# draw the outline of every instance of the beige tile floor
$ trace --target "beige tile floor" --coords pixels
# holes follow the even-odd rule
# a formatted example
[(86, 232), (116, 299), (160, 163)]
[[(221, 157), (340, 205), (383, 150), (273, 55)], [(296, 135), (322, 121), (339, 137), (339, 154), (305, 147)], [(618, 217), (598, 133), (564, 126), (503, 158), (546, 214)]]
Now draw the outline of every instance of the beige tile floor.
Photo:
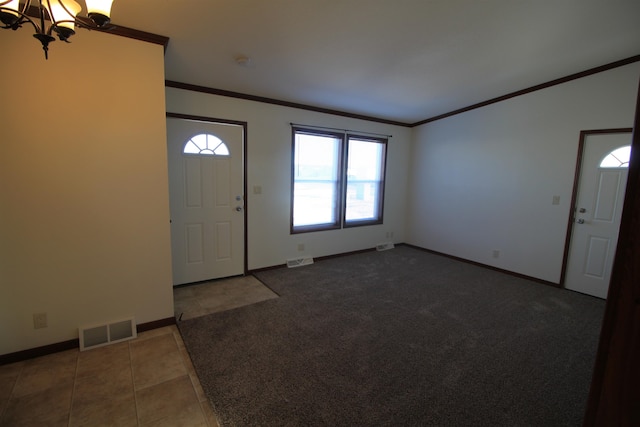
[[(82, 352), (76, 349), (49, 355), (0, 367), (0, 426), (81, 426), (85, 427), (114, 426), (154, 426), (217, 427), (218, 423), (207, 401), (176, 326), (170, 326), (141, 333), (136, 339)], [(278, 297), (251, 275), (174, 289), (176, 316), (185, 319)]]
[(45, 356), (0, 367), (0, 426), (219, 426), (203, 392), (179, 333), (175, 325), (141, 333), (136, 339), (82, 352), (76, 349)]
[(216, 280), (195, 285), (174, 288), (174, 309), (176, 318), (184, 320), (212, 313), (231, 309), (279, 297), (252, 275), (239, 277)]

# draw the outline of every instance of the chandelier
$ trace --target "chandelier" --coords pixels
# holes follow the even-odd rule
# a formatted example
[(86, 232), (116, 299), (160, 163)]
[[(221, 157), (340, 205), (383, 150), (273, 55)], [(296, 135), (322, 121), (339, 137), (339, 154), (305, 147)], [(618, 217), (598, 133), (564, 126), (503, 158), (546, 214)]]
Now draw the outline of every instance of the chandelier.
[[(85, 0), (88, 18), (78, 15), (83, 7), (74, 0), (27, 0), (20, 2), (20, 0), (0, 0), (0, 20), (3, 28), (16, 30), (27, 23), (31, 24), (35, 30), (34, 37), (38, 39), (42, 44), (46, 59), (48, 59), (48, 46), (50, 42), (55, 41), (54, 32), (61, 41), (68, 42), (70, 37), (75, 34), (75, 27), (90, 29), (102, 28), (110, 22), (110, 11), (113, 0)], [(49, 21), (48, 27), (44, 25)]]

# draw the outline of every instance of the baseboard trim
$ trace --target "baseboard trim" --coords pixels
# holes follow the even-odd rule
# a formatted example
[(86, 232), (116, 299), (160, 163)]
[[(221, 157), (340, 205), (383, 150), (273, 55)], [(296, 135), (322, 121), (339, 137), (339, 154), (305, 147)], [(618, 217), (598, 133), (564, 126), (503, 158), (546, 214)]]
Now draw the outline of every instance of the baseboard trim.
[(548, 281), (534, 277), (514, 272), (509, 270), (503, 269), (478, 262), (455, 256), (433, 250), (410, 244), (405, 243), (402, 245), (437, 255), (442, 256), (458, 261), (481, 267), (513, 276), (519, 278), (525, 279), (549, 286), (557, 288), (561, 288), (560, 284)]
[(136, 327), (138, 333), (147, 331), (164, 327), (171, 326), (176, 324), (176, 320), (174, 316), (162, 319), (154, 321), (141, 324), (138, 324)]
[(3, 365), (22, 361), (46, 355), (69, 350), (76, 348), (79, 348), (79, 338), (52, 344), (20, 351), (3, 355), (0, 355), (0, 366)]
[[(0, 355), (0, 366), (48, 355), (55, 353), (79, 348), (79, 338), (70, 340), (33, 348), (11, 353)], [(174, 316), (169, 318), (161, 319), (154, 321), (136, 325), (136, 329), (138, 333), (176, 324), (176, 320)]]
[[(365, 249), (347, 252), (337, 254), (318, 257), (313, 258), (315, 262), (341, 257), (363, 253), (377, 250), (374, 247)], [(248, 275), (265, 271), (273, 270), (283, 268), (287, 268), (287, 264), (280, 264), (278, 265), (254, 269), (247, 271)], [(398, 246), (403, 244), (395, 244)]]

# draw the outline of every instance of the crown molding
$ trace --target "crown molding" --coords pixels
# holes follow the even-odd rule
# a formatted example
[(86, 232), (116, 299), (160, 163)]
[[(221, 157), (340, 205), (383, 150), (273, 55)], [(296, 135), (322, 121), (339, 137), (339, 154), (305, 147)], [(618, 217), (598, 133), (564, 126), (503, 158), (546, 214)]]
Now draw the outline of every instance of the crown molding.
[(175, 88), (204, 93), (241, 99), (294, 108), (375, 122), (380, 123), (412, 128), (480, 108), (516, 97), (585, 77), (640, 61), (640, 54), (631, 57), (616, 61), (533, 86), (452, 111), (425, 119), (414, 123), (409, 123), (352, 113), (348, 112), (270, 98), (201, 86), (169, 80), (165, 80), (165, 86)]
[(414, 123), (409, 126), (412, 128), (459, 114), (483, 107), (506, 100), (540, 90), (581, 78), (602, 72), (640, 61), (640, 55), (636, 55), (631, 57), (586, 70), (540, 84), (485, 101), (455, 110)]
[(411, 127), (408, 123), (353, 113), (292, 102), (265, 97), (252, 95), (225, 90), (212, 88), (174, 81), (166, 80), (164, 85), (168, 87), (210, 94), (252, 101), (293, 108), (317, 112), (351, 118), (392, 125), (406, 127)]

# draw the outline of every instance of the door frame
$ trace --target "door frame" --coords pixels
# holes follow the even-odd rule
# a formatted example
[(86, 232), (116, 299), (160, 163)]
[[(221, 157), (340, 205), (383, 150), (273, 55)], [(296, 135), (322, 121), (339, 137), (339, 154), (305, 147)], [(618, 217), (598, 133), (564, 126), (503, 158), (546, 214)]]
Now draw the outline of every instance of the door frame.
[(560, 280), (559, 286), (564, 289), (568, 260), (575, 217), (575, 208), (577, 197), (578, 189), (582, 166), (583, 155), (586, 138), (591, 135), (608, 134), (616, 134), (629, 133), (631, 138), (632, 128), (613, 128), (609, 129), (602, 129), (584, 130), (580, 131), (579, 142), (574, 178), (567, 228)]
[(242, 126), (243, 130), (242, 147), (243, 153), (242, 166), (244, 207), (243, 212), (243, 230), (244, 236), (243, 247), (243, 276), (248, 274), (248, 216), (247, 212), (249, 208), (247, 188), (248, 190), (247, 177), (247, 158), (248, 122), (225, 119), (176, 113), (166, 112), (166, 118), (174, 118), (202, 122), (235, 125)]
[(605, 310), (583, 425), (584, 427), (599, 426), (607, 424), (625, 425), (640, 420), (640, 411), (636, 401), (628, 397), (640, 395), (640, 366), (637, 362), (640, 357), (640, 337), (637, 332), (640, 319), (639, 301), (640, 283), (640, 269), (637, 264), (640, 236), (640, 88), (637, 94), (634, 116), (634, 129), (632, 139), (632, 149), (625, 198), (620, 227), (620, 233), (612, 273), (608, 298), (606, 302)]

